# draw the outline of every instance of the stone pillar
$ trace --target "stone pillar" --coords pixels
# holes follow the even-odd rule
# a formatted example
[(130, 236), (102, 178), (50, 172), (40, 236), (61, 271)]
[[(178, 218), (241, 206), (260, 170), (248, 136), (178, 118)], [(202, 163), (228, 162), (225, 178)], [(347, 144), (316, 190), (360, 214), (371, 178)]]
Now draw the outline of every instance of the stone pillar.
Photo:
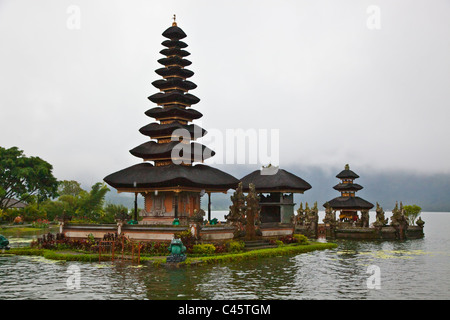
[(118, 226), (117, 233), (119, 237), (121, 234), (121, 230), (123, 225), (123, 221), (118, 221), (117, 224), (117, 228)]

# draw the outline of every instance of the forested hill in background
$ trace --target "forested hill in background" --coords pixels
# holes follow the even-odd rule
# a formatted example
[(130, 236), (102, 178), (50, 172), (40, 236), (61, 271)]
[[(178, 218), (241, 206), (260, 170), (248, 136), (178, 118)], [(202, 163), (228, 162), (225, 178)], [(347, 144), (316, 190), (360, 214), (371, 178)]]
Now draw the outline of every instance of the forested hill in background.
[[(355, 182), (365, 187), (356, 195), (374, 204), (379, 203), (386, 212), (393, 209), (396, 201), (401, 201), (405, 204), (417, 204), (425, 211), (439, 211), (450, 212), (450, 174), (421, 175), (417, 174), (393, 172), (380, 173), (366, 172), (350, 166), (351, 170), (355, 171), (360, 177)], [(332, 188), (340, 181), (335, 177), (341, 170), (327, 171), (316, 168), (310, 168), (306, 170), (301, 170), (294, 168), (282, 167), (292, 173), (297, 175), (311, 184), (312, 188), (304, 193), (295, 196), (296, 210), (300, 202), (307, 202), (312, 205), (316, 200), (322, 210), (322, 204), (340, 194)], [(106, 196), (106, 202), (120, 203), (130, 208), (134, 206), (134, 196), (130, 194), (118, 194), (112, 187)], [(227, 210), (231, 204), (230, 195), (234, 191), (230, 190), (228, 194), (212, 193), (212, 210)], [(217, 167), (233, 175), (238, 179), (255, 170), (236, 166)], [(207, 196), (201, 198), (203, 210), (207, 205)], [(139, 196), (139, 207), (143, 208), (143, 199)]]

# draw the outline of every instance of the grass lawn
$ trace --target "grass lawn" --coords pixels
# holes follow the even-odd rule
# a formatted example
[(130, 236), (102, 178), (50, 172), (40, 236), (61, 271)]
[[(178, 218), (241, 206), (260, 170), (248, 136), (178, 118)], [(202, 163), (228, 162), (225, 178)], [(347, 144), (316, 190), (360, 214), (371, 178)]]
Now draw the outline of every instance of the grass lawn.
[(51, 226), (48, 228), (34, 228), (30, 226), (12, 226), (10, 227), (0, 227), (0, 234), (6, 237), (11, 236), (15, 236), (27, 234), (32, 235), (38, 233), (42, 234), (45, 233), (51, 232), (59, 229), (59, 227), (57, 226)]
[[(187, 266), (209, 264), (222, 263), (278, 256), (283, 255), (294, 255), (319, 250), (323, 250), (336, 248), (338, 244), (332, 243), (326, 243), (312, 242), (305, 245), (296, 244), (282, 245), (276, 248), (261, 249), (243, 252), (235, 253), (218, 254), (203, 256), (196, 256), (190, 257), (189, 254), (187, 258), (184, 262), (177, 264), (180, 266)], [(73, 261), (92, 262), (99, 262), (99, 255), (95, 253), (87, 253), (71, 250), (53, 250), (32, 248), (15, 248), (5, 251), (4, 255), (31, 255), (42, 256), (48, 259), (57, 260)], [(146, 264), (156, 266), (166, 263), (166, 257), (156, 256), (141, 256), (140, 261)], [(101, 254), (101, 261), (111, 261), (111, 254)], [(120, 260), (121, 255), (118, 251), (115, 255), (115, 259)], [(128, 253), (125, 257), (131, 258)], [(0, 256), (3, 254), (0, 251)]]

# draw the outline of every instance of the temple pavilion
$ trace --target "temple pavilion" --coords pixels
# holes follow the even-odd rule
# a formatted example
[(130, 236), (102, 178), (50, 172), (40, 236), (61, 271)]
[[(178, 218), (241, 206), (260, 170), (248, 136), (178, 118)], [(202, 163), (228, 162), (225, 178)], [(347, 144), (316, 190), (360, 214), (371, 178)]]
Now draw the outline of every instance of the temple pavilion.
[(193, 216), (196, 210), (200, 210), (200, 199), (204, 194), (208, 194), (208, 208), (210, 208), (211, 193), (218, 192), (226, 193), (230, 189), (235, 189), (239, 181), (231, 175), (201, 163), (206, 159), (214, 155), (213, 151), (195, 140), (205, 135), (207, 131), (191, 122), (202, 117), (201, 113), (191, 107), (201, 100), (194, 95), (188, 92), (196, 88), (196, 84), (186, 79), (193, 77), (194, 72), (185, 68), (192, 63), (185, 58), (191, 54), (185, 50), (187, 44), (181, 40), (185, 38), (186, 34), (177, 24), (174, 17), (173, 25), (161, 34), (168, 39), (161, 43), (165, 48), (159, 52), (165, 56), (157, 61), (164, 66), (154, 71), (163, 78), (155, 81), (151, 84), (161, 91), (147, 98), (157, 106), (146, 111), (145, 115), (156, 120), (141, 128), (139, 132), (150, 139), (129, 151), (134, 156), (141, 158), (143, 162), (113, 173), (104, 178), (104, 181), (113, 187), (119, 192), (129, 192), (135, 194), (135, 220), (137, 220), (137, 195), (142, 194), (145, 200), (145, 207), (140, 213), (143, 218), (140, 224), (187, 224), (189, 217)]
[(255, 191), (259, 194), (260, 214), (260, 220), (262, 224), (287, 224), (291, 223), (291, 219), (294, 215), (294, 193), (298, 193), (302, 194), (311, 188), (310, 184), (301, 178), (283, 169), (275, 168), (273, 169), (269, 167), (261, 170), (257, 170), (247, 175), (241, 179), (243, 188), (243, 192), (248, 192), (250, 183), (255, 184)]
[(364, 188), (360, 185), (353, 182), (360, 176), (351, 170), (348, 164), (346, 164), (345, 169), (335, 176), (342, 181), (333, 187), (337, 191), (341, 192), (341, 196), (333, 199), (324, 204), (323, 206), (326, 207), (328, 203), (332, 209), (340, 211), (339, 219), (342, 221), (354, 221), (358, 219), (358, 211), (371, 209), (375, 206), (373, 204), (355, 195), (355, 193)]

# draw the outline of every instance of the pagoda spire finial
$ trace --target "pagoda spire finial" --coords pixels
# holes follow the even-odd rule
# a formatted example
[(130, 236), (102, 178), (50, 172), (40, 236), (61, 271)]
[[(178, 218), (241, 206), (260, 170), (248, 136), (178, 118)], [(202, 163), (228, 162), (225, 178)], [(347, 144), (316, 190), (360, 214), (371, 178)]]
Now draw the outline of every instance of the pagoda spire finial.
[(345, 166), (345, 170), (349, 170), (349, 164), (346, 164)]
[(174, 20), (172, 24), (172, 26), (177, 26), (176, 19), (176, 14), (173, 15), (173, 20)]

